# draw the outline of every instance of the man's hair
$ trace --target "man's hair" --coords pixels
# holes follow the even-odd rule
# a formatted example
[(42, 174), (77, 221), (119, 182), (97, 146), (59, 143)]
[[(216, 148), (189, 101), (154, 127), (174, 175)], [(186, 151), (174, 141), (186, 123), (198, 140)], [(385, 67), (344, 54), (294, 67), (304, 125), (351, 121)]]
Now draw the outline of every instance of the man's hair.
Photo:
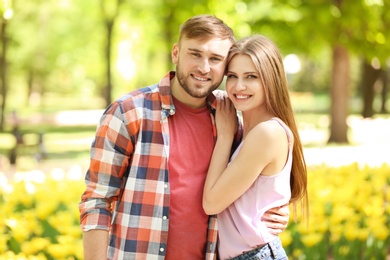
[(183, 38), (190, 39), (195, 39), (206, 40), (212, 38), (218, 38), (223, 40), (228, 39), (233, 43), (235, 42), (234, 33), (232, 29), (220, 19), (214, 16), (210, 15), (198, 15), (190, 18), (183, 24), (180, 26), (179, 44)]

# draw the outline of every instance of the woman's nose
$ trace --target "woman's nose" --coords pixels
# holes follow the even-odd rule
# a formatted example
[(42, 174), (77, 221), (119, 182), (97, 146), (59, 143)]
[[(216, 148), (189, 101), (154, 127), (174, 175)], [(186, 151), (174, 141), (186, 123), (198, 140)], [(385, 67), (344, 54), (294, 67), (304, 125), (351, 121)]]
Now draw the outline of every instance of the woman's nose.
[(235, 86), (236, 90), (244, 90), (246, 89), (246, 85), (245, 84), (242, 80), (238, 79)]

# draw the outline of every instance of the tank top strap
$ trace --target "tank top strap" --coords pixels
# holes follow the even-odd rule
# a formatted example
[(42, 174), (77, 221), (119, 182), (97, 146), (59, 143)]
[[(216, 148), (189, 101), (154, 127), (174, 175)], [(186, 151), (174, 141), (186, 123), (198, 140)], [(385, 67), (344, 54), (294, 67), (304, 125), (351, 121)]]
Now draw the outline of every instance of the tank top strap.
[(289, 131), (291, 131), (287, 125), (280, 119), (276, 117), (270, 119), (273, 120), (279, 123), (285, 131), (287, 135), (288, 139), (289, 147), (292, 148), (293, 140), (292, 135), (291, 137), (291, 132)]

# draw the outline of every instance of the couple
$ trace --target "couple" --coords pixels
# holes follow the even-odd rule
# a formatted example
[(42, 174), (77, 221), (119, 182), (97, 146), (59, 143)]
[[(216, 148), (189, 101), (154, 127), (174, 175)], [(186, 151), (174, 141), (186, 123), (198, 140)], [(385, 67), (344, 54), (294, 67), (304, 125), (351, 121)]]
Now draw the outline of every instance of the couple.
[[(277, 235), (287, 227), (289, 216), (288, 204), (307, 200), (305, 162), (290, 102), (281, 56), (276, 46), (264, 36), (252, 36), (236, 42), (231, 28), (214, 16), (200, 15), (189, 19), (181, 26), (179, 40), (172, 48), (172, 60), (176, 67), (176, 72), (170, 72), (157, 84), (135, 90), (112, 103), (102, 115), (91, 150), (90, 166), (86, 175), (86, 189), (79, 204), (85, 259), (287, 259)], [(223, 79), (226, 74), (226, 93), (216, 89)], [(237, 118), (236, 109), (242, 112), (242, 122)]]

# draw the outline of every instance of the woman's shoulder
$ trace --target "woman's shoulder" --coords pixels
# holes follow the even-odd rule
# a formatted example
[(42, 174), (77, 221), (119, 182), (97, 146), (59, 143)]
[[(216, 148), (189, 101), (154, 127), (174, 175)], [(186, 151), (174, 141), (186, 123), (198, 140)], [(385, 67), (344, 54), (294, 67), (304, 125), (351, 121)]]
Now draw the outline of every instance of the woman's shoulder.
[(286, 131), (291, 132), (291, 131), (285, 123), (279, 119), (275, 118), (272, 118), (272, 119), (258, 123), (251, 131), (253, 135), (257, 136), (255, 137), (263, 136), (267, 138), (279, 138), (286, 135)]

